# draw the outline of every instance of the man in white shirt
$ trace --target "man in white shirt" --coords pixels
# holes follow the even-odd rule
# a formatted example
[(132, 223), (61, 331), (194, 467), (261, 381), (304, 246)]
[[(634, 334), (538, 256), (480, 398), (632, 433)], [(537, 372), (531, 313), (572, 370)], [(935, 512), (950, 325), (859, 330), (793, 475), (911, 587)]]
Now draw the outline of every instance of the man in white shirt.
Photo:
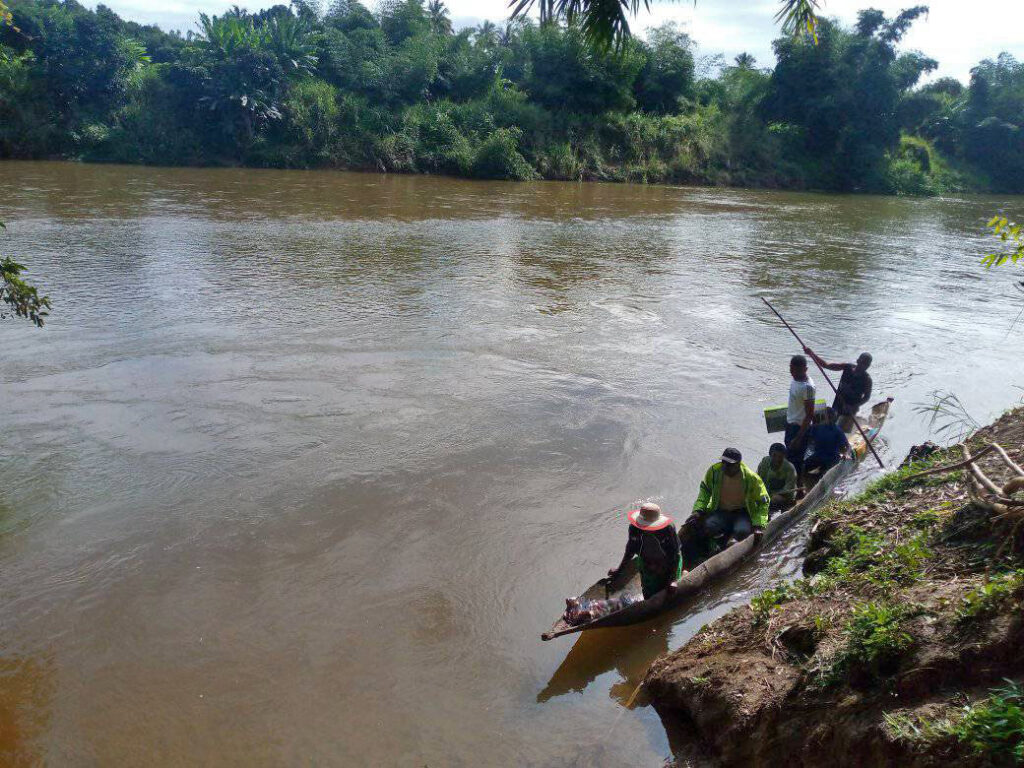
[(807, 372), (807, 360), (802, 354), (791, 357), (790, 368), (792, 379), (790, 388), (784, 441), (787, 449), (787, 458), (795, 467), (798, 477), (802, 477), (808, 431), (813, 423), (815, 404), (815, 387)]

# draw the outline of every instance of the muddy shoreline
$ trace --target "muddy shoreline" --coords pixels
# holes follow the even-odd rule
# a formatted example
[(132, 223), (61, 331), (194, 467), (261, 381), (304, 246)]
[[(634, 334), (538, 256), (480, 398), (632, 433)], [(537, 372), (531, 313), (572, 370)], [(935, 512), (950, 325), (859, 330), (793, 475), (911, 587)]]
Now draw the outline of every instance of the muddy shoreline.
[[(692, 728), (717, 764), (813, 766), (862, 765), (1017, 765), (1024, 747), (1024, 727), (1018, 714), (1024, 667), (1024, 535), (1024, 508), (989, 509), (971, 498), (972, 478), (964, 469), (916, 476), (919, 472), (963, 461), (963, 445), (956, 445), (881, 478), (856, 497), (820, 508), (808, 540), (803, 579), (777, 585), (702, 629), (686, 646), (655, 661), (643, 685), (663, 720)], [(972, 455), (996, 441), (1019, 466), (1024, 460), (1024, 409), (1017, 408), (966, 440)], [(998, 487), (1016, 474), (992, 449), (977, 464)]]

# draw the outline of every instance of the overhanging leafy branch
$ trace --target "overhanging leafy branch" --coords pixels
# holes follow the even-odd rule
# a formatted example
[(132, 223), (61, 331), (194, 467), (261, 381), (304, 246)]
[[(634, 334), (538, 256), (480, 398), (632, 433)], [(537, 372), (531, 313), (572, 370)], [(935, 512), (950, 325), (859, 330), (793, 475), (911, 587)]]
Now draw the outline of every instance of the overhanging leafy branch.
[[(24, 265), (18, 263), (8, 257), (0, 259), (0, 298), (7, 307), (8, 311), (15, 315), (29, 320), (38, 327), (42, 327), (52, 305), (48, 296), (40, 296), (37, 288), (22, 279), (21, 275), (25, 269)], [(0, 311), (0, 318), (6, 318), (8, 314)], [(6, 228), (0, 221), (0, 229)]]
[(1010, 221), (1004, 216), (996, 215), (989, 221), (987, 226), (992, 230), (993, 235), (1009, 245), (1009, 249), (1001, 253), (988, 254), (981, 262), (988, 268), (1002, 266), (1009, 262), (1015, 264), (1024, 258), (1024, 226), (1015, 222)]

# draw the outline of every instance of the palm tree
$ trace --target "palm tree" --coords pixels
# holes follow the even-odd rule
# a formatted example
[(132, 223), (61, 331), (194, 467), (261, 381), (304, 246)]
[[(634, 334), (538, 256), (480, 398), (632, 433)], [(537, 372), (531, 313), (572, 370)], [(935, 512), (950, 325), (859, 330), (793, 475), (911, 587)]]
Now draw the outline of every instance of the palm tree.
[(515, 18), (508, 21), (500, 32), (498, 42), (501, 47), (510, 47), (517, 35), (519, 35), (528, 22), (521, 18)]
[[(653, 0), (510, 0), (513, 18), (525, 15), (540, 1), (541, 19), (563, 17), (571, 23), (578, 22), (591, 43), (599, 48), (620, 47), (631, 34), (627, 16), (635, 16), (642, 7), (649, 11)], [(821, 0), (779, 0), (781, 6), (776, 16), (776, 21), (781, 23), (787, 33), (794, 34), (805, 32), (816, 39), (817, 13)]]
[(543, 24), (551, 23), (557, 21), (558, 17), (555, 8), (556, 0), (540, 0), (540, 23)]
[(755, 68), (756, 62), (756, 58), (749, 53), (743, 52), (734, 58), (736, 68), (742, 70), (751, 70)]
[(499, 38), (498, 27), (490, 21), (484, 21), (477, 29), (475, 35), (475, 42), (487, 48), (493, 48), (497, 46)]
[(440, 35), (450, 35), (453, 31), (452, 21), (449, 17), (449, 11), (442, 0), (430, 0), (426, 7), (429, 15), (430, 25), (433, 32)]

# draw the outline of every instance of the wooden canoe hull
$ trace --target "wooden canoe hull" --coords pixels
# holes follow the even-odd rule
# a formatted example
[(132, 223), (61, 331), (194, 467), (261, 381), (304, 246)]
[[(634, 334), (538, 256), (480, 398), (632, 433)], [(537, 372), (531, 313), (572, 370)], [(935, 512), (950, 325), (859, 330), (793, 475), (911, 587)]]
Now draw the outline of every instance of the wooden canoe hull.
[[(824, 499), (844, 477), (850, 474), (867, 452), (867, 445), (858, 433), (849, 438), (855, 458), (842, 461), (828, 471), (801, 501), (769, 522), (759, 544), (752, 536), (734, 544), (683, 575), (675, 592), (666, 590), (594, 621), (573, 626), (560, 618), (541, 638), (546, 641), (565, 635), (598, 628), (621, 626), (643, 622), (674, 606), (681, 604), (702, 590), (711, 581), (732, 570), (756, 551), (770, 544)], [(873, 406), (868, 422), (864, 426), (868, 438), (873, 442), (884, 424), (891, 402), (890, 398)], [(622, 577), (623, 584), (612, 591), (611, 596), (626, 592), (640, 594), (639, 576), (631, 564), (627, 564), (628, 571)], [(581, 596), (590, 599), (607, 597), (606, 579), (599, 579)]]

